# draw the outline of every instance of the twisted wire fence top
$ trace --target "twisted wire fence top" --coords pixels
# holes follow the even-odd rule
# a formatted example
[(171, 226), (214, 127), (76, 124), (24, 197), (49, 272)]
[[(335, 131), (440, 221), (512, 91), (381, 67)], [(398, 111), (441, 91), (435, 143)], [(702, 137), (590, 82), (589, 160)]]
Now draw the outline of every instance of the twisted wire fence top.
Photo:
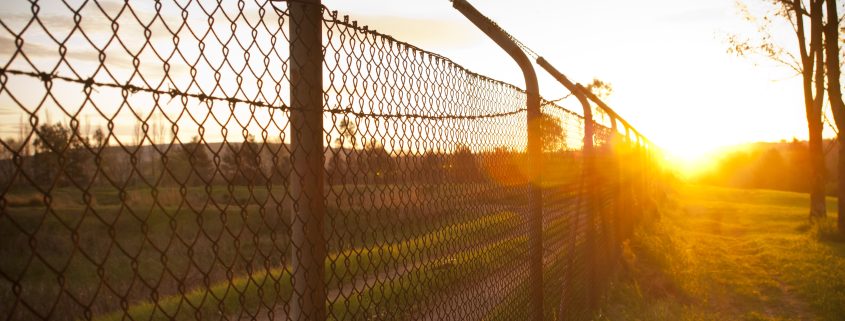
[[(291, 256), (292, 214), (305, 202), (290, 190), (291, 178), (301, 174), (292, 168), (291, 82), (291, 17), (286, 1), (245, 0), (222, 3), (210, 0), (132, 2), (55, 0), (51, 1), (9, 1), (0, 18), (0, 257), (0, 320), (179, 320), (192, 319), (259, 320), (290, 319), (293, 290)], [(367, 28), (323, 7), (321, 20), (323, 43), (322, 121), (325, 233), (328, 256), (323, 266), (329, 319), (516, 320), (527, 314), (527, 184), (525, 92), (515, 86), (471, 72), (450, 60)], [(615, 226), (630, 223), (647, 201), (648, 152), (609, 129), (609, 123), (597, 117), (595, 161), (607, 171), (589, 172), (584, 149), (584, 118), (552, 101), (544, 101), (541, 131), (545, 164), (543, 170), (546, 315), (551, 319), (586, 317), (586, 291), (599, 279), (590, 276), (595, 265), (614, 266), (613, 253), (623, 234)], [(630, 221), (612, 213), (619, 204), (625, 205)]]

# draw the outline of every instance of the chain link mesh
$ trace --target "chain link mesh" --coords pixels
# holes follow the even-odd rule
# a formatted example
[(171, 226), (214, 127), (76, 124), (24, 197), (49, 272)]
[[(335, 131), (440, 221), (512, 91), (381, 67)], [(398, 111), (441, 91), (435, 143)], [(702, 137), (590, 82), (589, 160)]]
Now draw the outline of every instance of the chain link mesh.
[[(292, 96), (291, 17), (287, 2), (245, 0), (223, 4), (205, 0), (137, 2), (56, 0), (6, 3), (0, 18), (0, 264), (0, 318), (7, 320), (290, 320), (296, 295), (292, 257), (306, 245), (291, 242), (298, 211), (309, 203), (290, 187), (307, 173), (297, 168), (292, 138), (300, 129), (290, 119), (299, 108)], [(322, 88), (322, 171), (326, 261), (311, 273), (322, 273), (328, 320), (522, 320), (528, 315), (528, 180), (525, 93), (517, 87), (473, 73), (446, 58), (378, 33), (322, 8), (323, 63)], [(619, 245), (647, 209), (656, 168), (648, 147), (641, 139), (614, 128), (609, 117), (596, 117), (593, 151), (585, 151), (585, 118), (547, 100), (541, 118), (545, 164), (542, 170), (545, 313), (547, 319), (588, 319), (591, 304), (619, 265)]]

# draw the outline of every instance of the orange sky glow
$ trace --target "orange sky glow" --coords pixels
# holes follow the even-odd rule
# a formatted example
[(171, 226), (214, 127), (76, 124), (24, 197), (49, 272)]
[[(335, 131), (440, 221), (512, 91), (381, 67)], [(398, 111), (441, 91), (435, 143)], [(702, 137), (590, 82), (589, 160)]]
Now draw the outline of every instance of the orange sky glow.
[[(658, 0), (632, 1), (610, 0), (576, 1), (514, 1), (472, 0), (472, 4), (575, 81), (585, 83), (598, 78), (613, 85), (613, 93), (605, 100), (621, 115), (674, 159), (692, 165), (715, 149), (749, 142), (806, 139), (807, 133), (799, 79), (793, 70), (759, 57), (737, 57), (728, 52), (728, 36), (755, 37), (755, 27), (743, 19), (734, 0)], [(523, 79), (516, 64), (497, 46), (453, 8), (448, 0), (425, 1), (369, 0), (324, 0), (325, 5), (371, 28), (447, 57), (473, 71), (523, 87)], [(549, 100), (565, 96), (567, 91), (543, 71), (538, 70), (542, 95)], [(17, 2), (0, 6), (8, 21), (26, 22), (12, 19), (16, 13), (30, 10), (28, 3)], [(796, 47), (786, 24), (775, 30), (776, 38), (787, 50)], [(29, 55), (37, 56), (37, 39), (47, 39), (35, 29), (26, 33)], [(94, 18), (83, 21), (84, 29), (108, 32), (109, 28)], [(0, 42), (7, 50), (0, 53), (9, 56), (14, 50), (11, 35), (3, 32)], [(8, 115), (0, 108), (0, 116), (6, 124), (17, 124), (22, 118), (13, 111)], [(115, 66), (129, 66), (124, 56), (110, 52), (108, 62)], [(744, 0), (755, 14), (765, 12), (760, 0)], [(580, 113), (580, 106), (572, 99), (562, 101), (565, 107)], [(191, 37), (184, 37), (182, 46), (189, 55), (197, 53), (191, 48)], [(120, 29), (128, 34), (142, 32), (130, 22)], [(6, 126), (2, 135), (15, 135), (17, 126)], [(172, 72), (186, 74), (186, 66), (176, 66)], [(253, 92), (267, 89), (246, 86), (240, 90)], [(8, 85), (34, 88), (31, 83), (20, 82)], [(77, 59), (81, 52), (70, 52), (68, 59)], [(90, 62), (78, 66), (96, 68), (99, 64)], [(59, 28), (60, 21), (48, 21), (48, 25)], [(269, 46), (269, 42), (258, 39), (257, 43)], [(202, 76), (197, 79), (209, 81), (213, 78)], [(121, 68), (113, 68), (114, 73), (121, 74)], [(149, 72), (161, 76), (162, 70)], [(38, 102), (27, 102), (27, 106), (35, 106)], [(141, 106), (152, 104), (148, 102), (137, 102)], [(833, 136), (828, 128), (825, 136)], [(156, 46), (168, 46), (166, 41)], [(123, 68), (126, 74), (132, 68)]]
[[(665, 151), (668, 156), (683, 163), (696, 163), (718, 148), (751, 142), (806, 139), (807, 133), (799, 80), (792, 70), (759, 57), (738, 57), (728, 52), (728, 36), (754, 37), (755, 27), (743, 19), (734, 0), (695, 1), (691, 0), (597, 1), (542, 1), (532, 0), (513, 2), (477, 0), (470, 2), (574, 80), (585, 83), (596, 77), (613, 84), (613, 93), (607, 100), (618, 112)], [(454, 9), (448, 1), (325, 0), (328, 7), (346, 14), (375, 29), (444, 55), (472, 70), (524, 87), (518, 68), (506, 55)], [(552, 100), (566, 94), (565, 89), (540, 71), (541, 93)], [(775, 30), (779, 42), (787, 49), (794, 47), (787, 25)], [(746, 0), (753, 13), (762, 13), (765, 8), (754, 6), (763, 2)], [(579, 106), (573, 101), (568, 101), (567, 107), (577, 111)]]

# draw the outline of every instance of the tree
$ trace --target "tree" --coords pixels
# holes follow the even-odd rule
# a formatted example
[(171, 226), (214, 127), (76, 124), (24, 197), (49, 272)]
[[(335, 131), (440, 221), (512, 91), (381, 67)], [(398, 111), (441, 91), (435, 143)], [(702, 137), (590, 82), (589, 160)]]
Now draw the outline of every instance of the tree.
[(181, 151), (190, 166), (190, 170), (192, 174), (187, 182), (193, 185), (200, 184), (210, 184), (213, 177), (213, 163), (207, 152), (207, 145), (198, 138), (199, 137), (194, 136), (190, 143), (186, 144), (181, 147)]
[(97, 128), (90, 138), (92, 148), (96, 154), (93, 172), (97, 174), (96, 183), (103, 185), (110, 183), (120, 186), (128, 184), (136, 171), (135, 167), (138, 165), (132, 165), (131, 156), (123, 151), (119, 146), (112, 146), (112, 133), (104, 131), (102, 128)]
[(89, 174), (86, 170), (85, 165), (91, 155), (85, 151), (87, 140), (81, 136), (77, 128), (64, 127), (60, 122), (52, 125), (46, 124), (40, 126), (37, 131), (37, 137), (33, 143), (36, 150), (35, 161), (35, 177), (38, 182), (47, 186), (54, 184), (58, 186), (66, 186), (71, 183), (84, 184)]
[(608, 97), (612, 94), (613, 90), (612, 85), (609, 83), (596, 78), (594, 78), (591, 83), (588, 84), (585, 88), (596, 96), (600, 98), (604, 98)]
[(427, 150), (421, 158), (421, 175), (417, 178), (421, 181), (427, 183), (441, 184), (442, 182), (444, 172), (443, 165), (444, 167), (442, 153), (438, 150)]
[(357, 124), (345, 115), (338, 123), (337, 127), (340, 135), (334, 141), (335, 149), (332, 154), (328, 164), (327, 173), (328, 178), (331, 182), (346, 183), (346, 178), (350, 171), (356, 169), (351, 161), (354, 159), (353, 154), (357, 155), (355, 150), (357, 146)]
[[(527, 183), (526, 170), (527, 163), (526, 154), (515, 151), (503, 146), (495, 148), (492, 152), (483, 154), (482, 163), (484, 172), (492, 181), (505, 186), (519, 186)], [(545, 162), (546, 165), (550, 164), (559, 157), (555, 156)], [(546, 177), (554, 173), (552, 172), (547, 172)]]
[[(808, 125), (809, 140), (810, 180), (810, 218), (814, 219), (826, 216), (825, 195), (825, 169), (822, 132), (822, 109), (824, 98), (825, 57), (823, 53), (824, 41), (824, 0), (768, 0), (775, 10), (758, 22), (746, 7), (742, 8), (747, 20), (757, 23), (760, 38), (753, 41), (732, 36), (729, 40), (731, 46), (729, 51), (740, 55), (758, 54), (789, 67), (801, 75), (805, 112)], [(798, 56), (774, 43), (774, 37), (771, 32), (776, 17), (789, 23), (794, 30), (797, 42)]]
[(255, 185), (261, 183), (259, 180), (263, 175), (260, 169), (259, 144), (255, 142), (255, 136), (249, 135), (245, 141), (229, 151), (223, 158), (223, 162), (222, 166), (228, 177), (232, 183), (242, 185)]
[(463, 144), (458, 144), (447, 165), (447, 167), (456, 181), (461, 182), (477, 182), (481, 177), (481, 172), (476, 157), (468, 146)]
[(346, 116), (339, 121), (337, 126), (340, 136), (335, 139), (335, 146), (338, 148), (343, 148), (347, 146), (350, 148), (355, 149), (357, 145), (357, 124)]
[(110, 137), (99, 127), (94, 133), (92, 137), (93, 141), (93, 147), (97, 154), (96, 159), (97, 159), (95, 172), (99, 172), (96, 179), (99, 184), (105, 184), (106, 177), (105, 176), (107, 172), (109, 172), (110, 167), (113, 167), (112, 151), (108, 149)]
[(13, 161), (15, 154), (21, 152), (23, 145), (24, 145), (22, 141), (18, 141), (12, 138), (0, 139), (0, 187), (4, 188), (10, 185), (13, 185), (13, 178), (16, 173), (22, 169), (17, 167)]
[(787, 184), (788, 165), (786, 160), (778, 149), (774, 147), (762, 152), (761, 150), (757, 164), (753, 164), (751, 176), (751, 185), (755, 188), (763, 188), (779, 190), (788, 190), (791, 188)]
[(192, 172), (192, 170), (188, 159), (189, 155), (183, 146), (176, 144), (169, 144), (162, 156), (159, 160), (153, 160), (160, 163), (163, 175), (162, 182), (167, 185), (176, 185), (183, 186), (187, 184)]
[(840, 49), (839, 45), (841, 40), (839, 32), (840, 28), (839, 22), (841, 21), (835, 1), (828, 0), (826, 3), (827, 23), (825, 27), (825, 58), (827, 62), (827, 76), (828, 80), (827, 84), (829, 101), (838, 131), (839, 153), (837, 168), (838, 168), (838, 187), (837, 191), (838, 205), (838, 228), (841, 233), (845, 235), (845, 144), (843, 144), (843, 130), (845, 130), (845, 103), (842, 98), (842, 93), (840, 80), (841, 72)]
[(278, 149), (271, 156), (272, 163), (269, 176), (272, 183), (287, 186), (290, 175), (291, 168), (290, 155), (287, 149), (280, 143)]
[(539, 120), (540, 123), (539, 128), (543, 143), (543, 152), (546, 153), (559, 151), (566, 148), (566, 132), (560, 124), (560, 120), (558, 118), (546, 113), (541, 113)]
[(362, 162), (356, 166), (366, 171), (368, 175), (372, 175), (378, 180), (384, 180), (391, 175), (394, 166), (392, 158), (381, 143), (374, 139), (370, 139), (364, 143), (362, 152), (360, 159)]

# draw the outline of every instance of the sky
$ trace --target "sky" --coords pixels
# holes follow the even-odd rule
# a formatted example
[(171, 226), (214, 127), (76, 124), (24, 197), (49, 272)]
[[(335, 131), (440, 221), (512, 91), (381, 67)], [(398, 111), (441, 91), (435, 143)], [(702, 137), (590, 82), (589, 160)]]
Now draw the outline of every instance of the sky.
[[(607, 0), (575, 1), (517, 1), (473, 0), (472, 4), (575, 81), (585, 83), (596, 77), (612, 84), (614, 93), (606, 100), (614, 109), (671, 156), (688, 161), (701, 157), (718, 148), (750, 142), (806, 139), (807, 135), (800, 81), (794, 71), (760, 57), (741, 57), (728, 53), (728, 37), (753, 38), (757, 34), (753, 24), (744, 19), (734, 0), (655, 0), (633, 1)], [(325, 5), (379, 31), (441, 54), (474, 71), (524, 87), (524, 81), (518, 68), (505, 53), (454, 9), (448, 0), (421, 1), (368, 0), (324, 0)], [(550, 99), (561, 97), (567, 91), (539, 69), (541, 94)], [(778, 42), (788, 49), (794, 46), (785, 24), (774, 30)], [(763, 13), (760, 0), (745, 0), (754, 13)], [(567, 107), (578, 110), (578, 105), (570, 101)]]
[[(675, 158), (692, 161), (717, 148), (751, 142), (806, 139), (807, 135), (800, 82), (794, 71), (759, 57), (738, 57), (728, 52), (730, 35), (756, 37), (755, 27), (743, 19), (734, 0), (666, 0), (516, 1), (470, 0), (474, 6), (546, 59), (575, 82), (588, 83), (595, 77), (611, 84), (614, 92), (605, 100), (641, 132)], [(380, 32), (449, 58), (471, 70), (524, 88), (523, 78), (516, 64), (499, 48), (455, 9), (448, 0), (411, 1), (407, 0), (323, 0), (326, 6)], [(123, 5), (114, 1), (101, 1), (86, 6), (82, 29), (100, 35), (89, 40), (77, 32), (71, 37), (67, 59), (85, 75), (98, 68), (97, 53), (87, 42), (112, 42), (106, 52), (109, 64), (125, 68), (110, 68), (118, 84), (132, 78), (130, 63), (122, 46), (143, 48), (144, 42), (115, 43), (110, 36), (111, 28), (104, 21), (99, 6), (118, 12)], [(27, 40), (25, 50), (38, 66), (56, 65), (55, 42), (39, 47), (47, 37), (36, 27), (31, 27), (23, 36)], [(0, 2), (0, 18), (13, 30), (22, 30), (29, 19), (31, 5), (26, 1)], [(47, 27), (64, 34), (72, 30), (68, 7), (43, 5), (41, 14)], [(541, 95), (549, 100), (567, 95), (565, 88), (539, 69)], [(121, 39), (143, 39), (143, 30), (130, 14), (121, 15)], [(195, 38), (182, 27), (179, 48), (181, 54), (193, 57), (198, 54)], [(0, 56), (6, 59), (15, 52), (12, 34), (0, 29)], [(792, 49), (795, 45), (785, 24), (776, 30), (777, 42)], [(42, 86), (37, 80), (9, 82), (20, 92), (35, 91)], [(168, 24), (175, 26), (184, 23), (174, 6), (163, 9)], [(135, 12), (143, 16), (155, 13), (150, 2), (132, 2)], [(20, 109), (0, 110), (6, 124), (18, 124)], [(194, 77), (173, 77), (178, 80), (198, 79), (214, 91), (215, 83), (211, 74)], [(268, 48), (270, 42), (252, 38), (247, 29), (240, 28), (237, 36)], [(103, 90), (94, 93), (99, 99), (120, 101), (119, 92)], [(241, 95), (275, 89), (244, 85), (225, 88), (239, 88)], [(158, 42), (154, 46), (162, 52), (173, 52), (172, 37)], [(744, 0), (756, 14), (762, 13), (764, 0)], [(24, 106), (38, 106), (41, 93), (18, 97), (27, 101)], [(154, 78), (162, 76), (161, 63), (149, 65), (159, 69), (143, 71)], [(67, 86), (66, 90), (76, 90), (75, 95), (61, 95), (62, 99), (85, 98), (77, 87)], [(187, 75), (187, 68), (175, 62), (171, 73)], [(198, 12), (189, 23), (202, 28), (203, 14)], [(222, 9), (235, 17), (239, 9), (224, 2)], [(153, 26), (156, 35), (171, 36), (159, 23)], [(157, 61), (151, 50), (145, 50), (141, 61)], [(577, 113), (579, 105), (570, 98), (564, 105)], [(155, 103), (138, 99), (134, 106), (149, 106)], [(3, 134), (16, 133), (15, 126), (7, 126)], [(244, 56), (234, 45), (231, 57)], [(49, 18), (54, 12), (63, 14), (64, 20)], [(13, 62), (20, 65), (30, 63), (19, 57)], [(127, 110), (113, 110), (113, 114), (127, 114)], [(219, 53), (221, 48), (213, 47), (206, 51)], [(245, 12), (255, 15), (255, 8), (246, 8)], [(0, 95), (1, 103), (10, 97)], [(196, 109), (209, 108), (191, 105)]]

